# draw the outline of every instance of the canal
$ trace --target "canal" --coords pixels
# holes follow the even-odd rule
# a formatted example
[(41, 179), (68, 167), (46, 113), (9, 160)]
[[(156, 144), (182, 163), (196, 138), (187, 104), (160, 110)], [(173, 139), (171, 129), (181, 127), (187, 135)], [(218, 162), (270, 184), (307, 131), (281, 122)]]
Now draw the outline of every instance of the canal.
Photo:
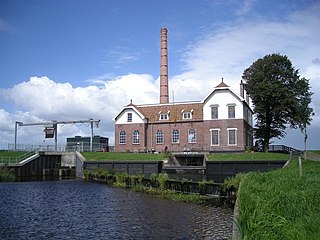
[(47, 181), (4, 183), (0, 183), (0, 239), (231, 239), (233, 209), (228, 208), (205, 206), (162, 199), (143, 193), (138, 193), (125, 189), (115, 188), (102, 184), (77, 180), (64, 180), (60, 181)]

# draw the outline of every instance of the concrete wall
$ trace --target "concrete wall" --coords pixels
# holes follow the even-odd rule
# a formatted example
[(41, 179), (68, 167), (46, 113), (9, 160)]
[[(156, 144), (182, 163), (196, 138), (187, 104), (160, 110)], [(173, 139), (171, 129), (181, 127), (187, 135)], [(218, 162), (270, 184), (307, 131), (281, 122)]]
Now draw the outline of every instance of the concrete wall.
[(150, 177), (149, 176), (154, 173), (157, 174), (161, 173), (162, 169), (162, 161), (85, 161), (83, 164), (83, 169), (92, 170), (98, 168), (117, 171), (118, 172), (126, 173), (130, 175), (137, 175), (142, 174), (146, 177)]
[(244, 173), (252, 171), (257, 171), (264, 172), (283, 167), (286, 162), (285, 160), (281, 161), (206, 161), (206, 178), (209, 180), (214, 180), (214, 182), (221, 183), (228, 177), (232, 177), (238, 173)]
[(39, 152), (39, 153), (17, 164), (10, 164), (9, 168), (13, 170), (18, 181), (26, 181), (42, 179), (45, 177), (53, 178), (68, 177), (75, 177), (74, 169), (75, 165), (75, 155), (73, 152), (69, 153), (53, 152)]

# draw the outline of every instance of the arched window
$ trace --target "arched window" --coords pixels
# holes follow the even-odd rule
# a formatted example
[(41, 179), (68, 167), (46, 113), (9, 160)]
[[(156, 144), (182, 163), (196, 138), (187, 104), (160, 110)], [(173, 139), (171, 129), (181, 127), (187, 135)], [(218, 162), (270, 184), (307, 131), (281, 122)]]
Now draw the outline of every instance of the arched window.
[(164, 131), (162, 130), (157, 130), (156, 133), (156, 144), (163, 144), (164, 142)]
[(180, 135), (180, 134), (179, 130), (172, 130), (172, 143), (179, 143)]
[(132, 134), (132, 143), (135, 144), (139, 144), (140, 142), (140, 135), (138, 130), (134, 130)]
[(188, 132), (188, 143), (196, 143), (196, 130), (194, 129), (189, 129)]
[(126, 132), (124, 131), (120, 131), (119, 134), (119, 144), (126, 144)]

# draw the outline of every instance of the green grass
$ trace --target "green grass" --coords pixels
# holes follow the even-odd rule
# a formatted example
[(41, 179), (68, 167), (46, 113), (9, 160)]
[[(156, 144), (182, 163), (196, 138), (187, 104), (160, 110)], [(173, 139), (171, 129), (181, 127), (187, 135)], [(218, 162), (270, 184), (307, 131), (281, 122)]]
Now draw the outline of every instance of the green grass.
[(23, 151), (0, 151), (0, 163), (15, 163), (21, 161), (24, 155), (28, 153), (29, 152)]
[(100, 160), (120, 161), (128, 160), (147, 161), (157, 161), (164, 160), (168, 158), (168, 156), (164, 154), (160, 154), (140, 153), (130, 153), (110, 152), (83, 152), (82, 154), (86, 160), (90, 161), (91, 160), (102, 161)]
[(243, 161), (262, 160), (271, 160), (269, 161), (278, 160), (288, 160), (289, 158), (289, 154), (279, 153), (268, 153), (260, 152), (256, 152), (254, 153), (217, 153), (209, 154), (208, 156), (208, 160), (213, 161)]
[(320, 150), (311, 150), (310, 152), (317, 154), (319, 154), (320, 156)]
[(242, 239), (266, 239), (270, 240), (275, 239), (294, 239), (298, 240), (311, 239), (319, 239), (320, 233), (320, 199), (319, 195), (320, 189), (320, 163), (311, 161), (303, 161), (302, 167), (304, 172), (301, 178), (299, 175), (298, 161), (292, 161), (287, 168), (265, 173), (258, 173), (254, 172), (246, 175), (241, 182), (240, 190), (238, 192), (239, 216), (237, 220), (240, 230)]

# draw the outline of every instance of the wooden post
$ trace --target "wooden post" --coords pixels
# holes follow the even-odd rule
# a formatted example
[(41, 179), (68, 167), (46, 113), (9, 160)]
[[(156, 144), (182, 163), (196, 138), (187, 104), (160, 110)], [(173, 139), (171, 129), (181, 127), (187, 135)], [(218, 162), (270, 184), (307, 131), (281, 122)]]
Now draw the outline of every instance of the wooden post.
[(299, 168), (300, 178), (302, 175), (302, 165), (301, 156), (299, 156)]

